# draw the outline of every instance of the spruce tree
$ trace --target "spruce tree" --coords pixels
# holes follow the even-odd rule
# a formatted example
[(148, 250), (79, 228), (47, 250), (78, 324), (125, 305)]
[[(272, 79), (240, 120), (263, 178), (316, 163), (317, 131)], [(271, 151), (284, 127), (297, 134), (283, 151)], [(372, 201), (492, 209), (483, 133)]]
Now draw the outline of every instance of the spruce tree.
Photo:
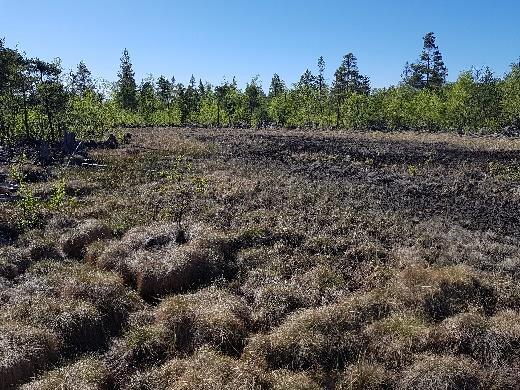
[(137, 109), (137, 88), (134, 76), (134, 72), (128, 51), (125, 47), (121, 61), (120, 70), (118, 74), (119, 79), (117, 85), (117, 101), (123, 109), (134, 111)]
[(325, 80), (324, 74), (325, 68), (325, 62), (323, 56), (320, 56), (318, 60), (318, 74), (316, 78), (317, 85), (318, 89), (318, 93), (320, 108), (320, 117), (323, 111), (323, 103), (326, 85)]
[(316, 79), (318, 87), (320, 99), (320, 102), (324, 91), (325, 85), (324, 70), (325, 72), (325, 62), (323, 56), (320, 56), (318, 60), (318, 75)]
[(72, 89), (73, 93), (77, 95), (82, 96), (88, 91), (92, 91), (95, 89), (90, 70), (87, 67), (83, 61), (78, 64), (76, 73), (71, 73), (72, 83)]
[(251, 81), (251, 82), (246, 85), (245, 92), (247, 103), (249, 124), (252, 128), (255, 111), (261, 106), (261, 101), (263, 92), (262, 92), (258, 76), (255, 76)]
[(272, 78), (269, 90), (268, 96), (270, 99), (276, 97), (285, 92), (286, 88), (284, 81), (281, 79), (279, 75), (275, 73)]
[(160, 101), (163, 106), (169, 109), (171, 103), (173, 91), (173, 84), (166, 78), (164, 76), (160, 76), (157, 81), (157, 95)]

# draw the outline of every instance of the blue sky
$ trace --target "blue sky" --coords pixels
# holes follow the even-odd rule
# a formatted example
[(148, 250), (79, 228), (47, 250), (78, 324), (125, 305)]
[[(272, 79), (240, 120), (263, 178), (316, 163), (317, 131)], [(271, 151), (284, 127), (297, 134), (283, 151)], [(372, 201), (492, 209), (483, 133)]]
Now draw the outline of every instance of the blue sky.
[(275, 71), (288, 83), (294, 83), (308, 67), (315, 72), (317, 59), (321, 54), (325, 57), (327, 78), (330, 80), (343, 55), (352, 51), (357, 57), (361, 72), (370, 76), (373, 86), (382, 87), (398, 82), (405, 62), (415, 60), (420, 53), (423, 35), (429, 31), (435, 32), (452, 80), (463, 70), (473, 66), (490, 66), (500, 77), (508, 70), (509, 64), (520, 56), (520, 0), (482, 0), (464, 1), (460, 0), (423, 2), (407, 0), (358, 0), (286, 1), (278, 0), (166, 1), (78, 0), (58, 1), (0, 0), (0, 37), (4, 36), (9, 46), (17, 45), (30, 56), (46, 59), (61, 57), (64, 68), (74, 68), (83, 59), (96, 77), (115, 80), (123, 47), (129, 49), (138, 81), (148, 74), (174, 76), (185, 84), (192, 74), (216, 84), (235, 75), (241, 86), (258, 74), (266, 89)]

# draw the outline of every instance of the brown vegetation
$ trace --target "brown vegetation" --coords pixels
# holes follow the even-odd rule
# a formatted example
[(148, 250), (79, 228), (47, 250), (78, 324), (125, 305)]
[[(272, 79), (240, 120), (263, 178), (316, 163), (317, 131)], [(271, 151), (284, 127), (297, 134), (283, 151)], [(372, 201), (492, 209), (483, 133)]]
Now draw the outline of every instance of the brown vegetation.
[[(101, 167), (49, 167), (41, 180), (65, 179), (67, 195), (74, 198), (65, 209), (46, 210), (44, 224), (32, 229), (18, 228), (16, 202), (0, 204), (0, 390), (23, 385), (28, 389), (74, 388), (181, 389), (514, 389), (520, 377), (520, 260), (519, 177), (515, 173), (518, 140), (433, 134), (332, 133), (328, 132), (177, 129), (134, 129), (131, 145), (121, 149), (90, 151)], [(193, 165), (193, 174), (205, 179), (206, 189), (193, 195), (181, 223), (156, 206), (174, 203), (183, 193), (164, 192), (165, 176), (170, 175), (180, 154)], [(27, 184), (44, 200), (50, 197), (51, 181)]]

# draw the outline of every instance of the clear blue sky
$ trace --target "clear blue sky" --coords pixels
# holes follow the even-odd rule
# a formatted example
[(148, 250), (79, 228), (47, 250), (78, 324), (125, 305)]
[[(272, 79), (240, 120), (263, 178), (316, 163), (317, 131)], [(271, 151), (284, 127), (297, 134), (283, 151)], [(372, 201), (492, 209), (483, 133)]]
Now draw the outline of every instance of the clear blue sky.
[(398, 0), (327, 0), (318, 1), (274, 0), (169, 1), (53, 0), (0, 0), (0, 37), (4, 36), (9, 46), (17, 45), (30, 56), (46, 59), (61, 57), (65, 68), (70, 69), (83, 59), (96, 77), (115, 80), (123, 47), (129, 49), (138, 82), (148, 74), (174, 76), (185, 84), (192, 74), (215, 84), (235, 76), (242, 86), (255, 75), (259, 75), (264, 87), (268, 87), (272, 74), (276, 72), (288, 83), (296, 82), (307, 67), (315, 71), (317, 57), (324, 55), (329, 81), (344, 54), (352, 52), (357, 56), (360, 71), (370, 76), (374, 87), (383, 87), (398, 82), (404, 63), (418, 58), (422, 44), (421, 38), (428, 31), (435, 32), (452, 80), (463, 70), (473, 66), (491, 66), (500, 77), (506, 72), (510, 63), (520, 56), (520, 0), (426, 1)]

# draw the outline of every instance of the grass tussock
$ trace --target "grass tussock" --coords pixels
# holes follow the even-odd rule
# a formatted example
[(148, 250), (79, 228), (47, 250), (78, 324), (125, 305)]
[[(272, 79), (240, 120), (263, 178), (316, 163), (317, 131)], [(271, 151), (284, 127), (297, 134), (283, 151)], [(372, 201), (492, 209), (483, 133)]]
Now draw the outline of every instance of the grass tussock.
[(445, 320), (436, 326), (432, 331), (430, 337), (431, 346), (439, 351), (449, 351), (456, 354), (467, 354), (484, 365), (493, 367), (514, 362), (520, 357), (519, 351), (520, 343), (520, 315), (512, 311), (502, 311), (491, 317), (486, 317), (477, 313), (463, 313)]
[(482, 311), (488, 315), (496, 311), (497, 299), (496, 288), (485, 276), (469, 267), (462, 266), (433, 267), (411, 266), (398, 273), (394, 278), (390, 279), (383, 290), (387, 297), (387, 301), (392, 303), (396, 310), (420, 308), (428, 318), (434, 321), (439, 321), (459, 313), (473, 309)]
[(248, 306), (242, 299), (225, 291), (211, 287), (192, 294), (176, 295), (164, 299), (154, 311), (152, 316), (143, 314), (134, 322), (123, 336), (113, 344), (108, 354), (108, 358), (117, 377), (124, 381), (126, 375), (139, 367), (145, 367), (163, 362), (168, 358), (189, 355), (202, 346), (208, 346), (234, 356), (240, 355), (249, 331), (250, 321), (250, 315)]
[(458, 356), (444, 355), (420, 355), (412, 365), (404, 371), (398, 382), (397, 388), (401, 390), (414, 390), (418, 389), (431, 390), (453, 390), (482, 389), (484, 384), (482, 372), (477, 363), (470, 359)]
[(145, 299), (155, 298), (170, 293), (182, 292), (202, 285), (220, 276), (224, 276), (229, 272), (228, 267), (226, 247), (227, 240), (219, 237), (206, 228), (198, 226), (187, 232), (188, 238), (187, 243), (179, 243), (175, 240), (179, 232), (177, 227), (170, 224), (164, 225), (154, 225), (148, 228), (138, 228), (130, 230), (121, 240), (112, 244), (97, 258), (96, 265), (120, 273), (127, 283), (132, 284)]
[[(83, 351), (90, 351), (102, 348), (108, 339), (123, 327), (130, 313), (141, 307), (139, 299), (125, 288), (120, 278), (116, 275), (97, 270), (82, 264), (68, 264), (44, 261), (32, 267), (18, 284), (9, 287), (2, 292), (2, 309), (0, 313), (0, 326), (16, 330), (9, 332), (14, 335), (6, 341), (9, 347), (6, 351), (16, 350), (23, 362), (23, 367), (18, 374), (11, 374), (16, 381), (25, 380), (34, 375), (46, 365), (53, 362), (57, 356), (73, 356)], [(14, 354), (8, 353), (0, 358), (0, 365), (11, 367)], [(46, 329), (42, 334), (32, 332), (33, 328)], [(40, 339), (42, 346), (33, 347), (34, 343)], [(32, 351), (40, 349), (43, 356)], [(24, 335), (36, 335), (28, 338)]]
[(193, 390), (197, 389), (214, 390), (226, 389), (233, 390), (240, 390), (263, 389), (267, 388), (267, 382), (263, 373), (253, 366), (220, 353), (208, 348), (202, 348), (189, 358), (171, 360), (156, 368), (133, 377), (125, 389), (129, 390), (146, 389), (169, 390)]
[(318, 390), (323, 388), (309, 373), (305, 372), (294, 372), (289, 370), (283, 369), (279, 369), (271, 372), (269, 376), (269, 382), (271, 390)]
[(21, 275), (34, 263), (44, 260), (61, 260), (62, 256), (56, 247), (56, 246), (51, 243), (43, 241), (33, 241), (30, 245), (22, 247), (16, 246), (10, 246), (0, 247), (0, 277), (12, 280)]
[(86, 220), (78, 226), (65, 235), (62, 240), (61, 245), (62, 250), (65, 255), (72, 258), (82, 258), (85, 253), (87, 246), (98, 240), (107, 239), (112, 238), (112, 232), (110, 228), (97, 220)]
[(360, 361), (348, 366), (341, 373), (336, 383), (336, 389), (341, 390), (385, 390), (395, 388), (393, 374), (384, 367), (375, 363), (369, 363)]
[(310, 309), (306, 309), (293, 313), (279, 326), (264, 335), (260, 335), (252, 340), (246, 347), (246, 355), (254, 359), (262, 358), (270, 368), (276, 368), (301, 369), (322, 367), (330, 369), (343, 367), (347, 362), (356, 360), (361, 352), (365, 350), (367, 341), (361, 332), (363, 325), (382, 317), (386, 313), (386, 308), (380, 305), (372, 294), (349, 297), (338, 303)]
[(67, 389), (98, 390), (111, 389), (110, 374), (103, 361), (95, 357), (85, 357), (71, 364), (63, 366), (48, 372), (36, 379), (20, 387), (21, 390), (44, 390)]
[(390, 316), (372, 323), (365, 328), (363, 332), (368, 341), (367, 356), (373, 361), (378, 361), (393, 369), (401, 367), (410, 363), (414, 353), (422, 351), (426, 348), (426, 341), (429, 334), (429, 328), (427, 323), (421, 318), (416, 315), (409, 313), (395, 313)]
[(12, 322), (0, 324), (0, 389), (6, 389), (15, 388), (16, 385), (30, 377), (36, 372), (48, 366), (58, 358), (58, 352), (60, 348), (60, 339), (53, 333), (34, 326), (26, 326)]

